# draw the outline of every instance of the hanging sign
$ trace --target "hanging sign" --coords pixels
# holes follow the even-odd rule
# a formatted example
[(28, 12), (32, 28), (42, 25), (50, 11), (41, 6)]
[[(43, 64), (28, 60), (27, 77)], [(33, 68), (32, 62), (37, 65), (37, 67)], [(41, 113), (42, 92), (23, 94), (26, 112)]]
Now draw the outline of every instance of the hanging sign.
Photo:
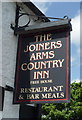
[(46, 31), (34, 34), (25, 34), (19, 35), (18, 45), (17, 62), (16, 68), (15, 83), (14, 99), (14, 103), (19, 103), (23, 102), (28, 103), (51, 103), (68, 102), (70, 97), (69, 92), (69, 68), (69, 31), (67, 30), (52, 30), (46, 32)]

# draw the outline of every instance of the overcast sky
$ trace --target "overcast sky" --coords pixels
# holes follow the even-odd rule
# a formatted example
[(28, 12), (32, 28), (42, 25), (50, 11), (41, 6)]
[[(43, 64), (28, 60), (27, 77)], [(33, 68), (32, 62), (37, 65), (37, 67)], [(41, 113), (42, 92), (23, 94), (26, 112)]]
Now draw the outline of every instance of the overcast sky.
[(37, 6), (46, 16), (55, 17), (63, 18), (66, 14), (69, 18), (71, 18), (72, 29), (71, 36), (71, 82), (77, 81), (78, 83), (80, 80), (80, 2), (43, 2), (39, 3), (41, 2), (36, 2), (35, 5), (37, 5)]

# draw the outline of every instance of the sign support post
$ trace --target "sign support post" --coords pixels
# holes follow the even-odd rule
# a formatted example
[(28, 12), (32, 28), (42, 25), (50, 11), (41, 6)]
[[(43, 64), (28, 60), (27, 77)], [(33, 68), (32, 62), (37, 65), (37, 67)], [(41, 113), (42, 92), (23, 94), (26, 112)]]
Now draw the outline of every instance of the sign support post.
[(41, 104), (38, 104), (34, 106), (31, 105), (31, 106), (27, 104), (20, 104), (19, 118), (19, 120), (35, 120), (33, 119), (37, 120), (41, 120)]

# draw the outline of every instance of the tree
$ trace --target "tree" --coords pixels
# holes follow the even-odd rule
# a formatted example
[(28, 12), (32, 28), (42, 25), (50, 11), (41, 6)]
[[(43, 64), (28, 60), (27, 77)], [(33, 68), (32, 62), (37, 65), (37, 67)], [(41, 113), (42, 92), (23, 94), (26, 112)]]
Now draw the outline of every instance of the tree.
[(79, 83), (75, 83), (75, 82), (71, 84), (70, 87), (71, 96), (70, 103), (63, 103), (49, 104), (47, 103), (42, 105), (42, 120), (82, 120), (82, 91), (81, 82)]

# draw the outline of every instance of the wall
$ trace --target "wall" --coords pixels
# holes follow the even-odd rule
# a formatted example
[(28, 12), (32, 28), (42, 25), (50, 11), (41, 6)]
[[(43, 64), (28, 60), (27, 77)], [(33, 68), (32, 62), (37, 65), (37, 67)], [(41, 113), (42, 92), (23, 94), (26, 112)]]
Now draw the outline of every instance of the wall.
[(1, 30), (2, 26), (2, 3), (0, 1), (0, 14), (1, 12), (0, 17), (0, 85), (2, 85), (2, 28)]
[[(2, 3), (0, 1), (0, 86), (2, 86)], [(0, 120), (1, 120), (2, 116), (2, 111), (0, 111)], [(0, 97), (0, 99), (1, 99), (1, 98)], [(0, 104), (1, 104), (1, 103), (0, 102)]]
[[(14, 88), (15, 69), (16, 63), (17, 46), (18, 40), (18, 36), (16, 36), (14, 35), (14, 31), (9, 27), (12, 25), (10, 24), (15, 22), (16, 4), (15, 2), (5, 2), (1, 3), (0, 1), (0, 12), (3, 14), (0, 14), (0, 28), (3, 28), (1, 29), (0, 30), (0, 86), (4, 87), (5, 89), (6, 85), (10, 86)], [(3, 111), (0, 111), (0, 120), (1, 120), (1, 115), (3, 118), (7, 118), (6, 120), (10, 118), (15, 118), (19, 119), (19, 107), (21, 106), (17, 105), (14, 105), (13, 102), (13, 92), (5, 90), (4, 97), (4, 102)], [(34, 18), (30, 18), (31, 20), (31, 21), (30, 25), (34, 24), (38, 24), (36, 23), (38, 22), (34, 23)], [(23, 21), (25, 24), (28, 18), (23, 18)], [(30, 15), (30, 10), (26, 8), (26, 9)], [(20, 24), (22, 24), (21, 21)]]
[[(18, 39), (15, 35), (14, 37), (13, 31), (10, 27), (10, 24), (13, 23), (14, 23), (15, 15), (15, 7), (16, 7), (15, 3), (8, 3), (10, 2), (4, 3), (3, 1), (2, 6), (2, 86), (5, 87), (6, 85), (10, 85), (8, 86), (14, 87), (14, 82), (15, 68), (16, 60), (17, 44), (17, 39)], [(12, 104), (13, 96), (13, 92), (5, 91), (4, 103), (3, 114), (3, 118), (19, 118), (19, 105), (14, 105)]]

